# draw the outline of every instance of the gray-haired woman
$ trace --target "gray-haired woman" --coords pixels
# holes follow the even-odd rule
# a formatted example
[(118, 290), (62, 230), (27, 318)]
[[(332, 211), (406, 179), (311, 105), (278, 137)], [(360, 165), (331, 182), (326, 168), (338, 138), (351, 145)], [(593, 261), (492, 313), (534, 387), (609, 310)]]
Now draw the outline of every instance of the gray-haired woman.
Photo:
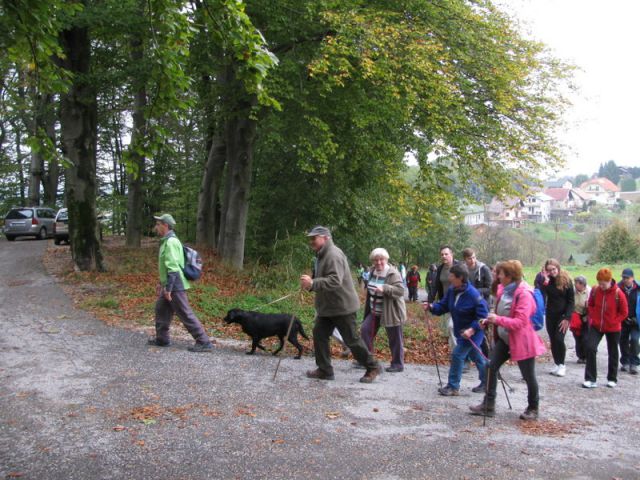
[(364, 319), (361, 329), (361, 335), (370, 352), (373, 352), (373, 343), (378, 330), (381, 325), (385, 327), (392, 356), (390, 367), (385, 368), (387, 372), (402, 372), (404, 368), (404, 351), (402, 325), (406, 322), (406, 312), (403, 281), (400, 272), (394, 267), (388, 264), (389, 254), (384, 248), (376, 248), (370, 253), (370, 258), (373, 263), (367, 288)]

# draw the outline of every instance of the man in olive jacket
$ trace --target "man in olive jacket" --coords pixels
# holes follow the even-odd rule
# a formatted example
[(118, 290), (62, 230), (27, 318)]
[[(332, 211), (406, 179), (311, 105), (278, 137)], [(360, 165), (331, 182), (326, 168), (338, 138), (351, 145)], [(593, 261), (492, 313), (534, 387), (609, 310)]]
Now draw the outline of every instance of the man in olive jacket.
[(165, 347), (170, 345), (169, 334), (170, 326), (174, 313), (177, 315), (196, 342), (189, 350), (195, 352), (207, 352), (212, 350), (212, 344), (201, 323), (191, 309), (186, 292), (190, 287), (189, 283), (183, 274), (184, 258), (182, 244), (175, 234), (174, 229), (176, 222), (170, 214), (165, 214), (159, 217), (153, 217), (156, 221), (155, 229), (157, 234), (161, 238), (158, 259), (160, 283), (157, 288), (157, 299), (155, 309), (155, 320), (156, 336), (149, 339), (148, 344), (156, 346)]
[(316, 265), (313, 278), (303, 274), (300, 279), (301, 288), (315, 292), (315, 302), (316, 316), (313, 334), (315, 357), (318, 369), (307, 372), (307, 377), (316, 379), (331, 380), (335, 379), (330, 354), (330, 338), (334, 328), (337, 328), (356, 360), (366, 367), (366, 374), (359, 380), (363, 383), (371, 383), (381, 371), (380, 367), (366, 347), (358, 332), (356, 325), (356, 314), (360, 306), (347, 259), (343, 252), (334, 245), (328, 227), (316, 226), (308, 234), (310, 246), (316, 253)]

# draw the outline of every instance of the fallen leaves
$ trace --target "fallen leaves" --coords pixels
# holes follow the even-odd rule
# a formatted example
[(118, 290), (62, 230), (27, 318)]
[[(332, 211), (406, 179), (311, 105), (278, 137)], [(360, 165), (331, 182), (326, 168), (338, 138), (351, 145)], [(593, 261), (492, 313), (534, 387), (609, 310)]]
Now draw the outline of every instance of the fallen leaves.
[(342, 416), (340, 412), (326, 412), (325, 415), (326, 418), (331, 419), (336, 419)]
[(548, 420), (530, 422), (519, 422), (518, 427), (525, 434), (535, 436), (548, 436), (563, 437), (570, 434), (574, 434), (589, 424), (584, 422), (574, 421), (568, 421), (560, 422), (555, 419), (550, 419)]

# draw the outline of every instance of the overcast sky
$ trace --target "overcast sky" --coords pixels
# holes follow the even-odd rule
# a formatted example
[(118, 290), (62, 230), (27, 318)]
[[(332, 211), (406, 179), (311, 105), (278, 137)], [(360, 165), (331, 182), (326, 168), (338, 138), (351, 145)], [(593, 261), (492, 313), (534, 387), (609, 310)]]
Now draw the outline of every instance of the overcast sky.
[(545, 43), (558, 57), (579, 67), (582, 71), (577, 71), (575, 81), (581, 92), (571, 97), (573, 104), (567, 115), (568, 125), (559, 137), (571, 148), (566, 154), (567, 165), (563, 173), (570, 175), (595, 173), (600, 164), (612, 159), (619, 165), (640, 166), (640, 134), (638, 122), (640, 111), (640, 0), (497, 0), (503, 9), (520, 20), (522, 29), (527, 36)]

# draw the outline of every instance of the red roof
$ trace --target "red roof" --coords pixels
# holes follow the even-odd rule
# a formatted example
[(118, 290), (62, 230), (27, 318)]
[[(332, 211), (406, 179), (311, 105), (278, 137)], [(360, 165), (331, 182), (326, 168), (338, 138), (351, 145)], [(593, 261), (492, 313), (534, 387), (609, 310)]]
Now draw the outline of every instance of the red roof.
[(596, 184), (600, 185), (605, 191), (612, 192), (619, 192), (620, 188), (607, 178), (603, 177), (599, 178), (591, 179), (586, 181), (580, 185), (580, 189), (587, 190), (588, 185)]
[(551, 197), (556, 201), (563, 201), (567, 199), (571, 189), (561, 188), (557, 188), (546, 188), (544, 191), (545, 194)]

